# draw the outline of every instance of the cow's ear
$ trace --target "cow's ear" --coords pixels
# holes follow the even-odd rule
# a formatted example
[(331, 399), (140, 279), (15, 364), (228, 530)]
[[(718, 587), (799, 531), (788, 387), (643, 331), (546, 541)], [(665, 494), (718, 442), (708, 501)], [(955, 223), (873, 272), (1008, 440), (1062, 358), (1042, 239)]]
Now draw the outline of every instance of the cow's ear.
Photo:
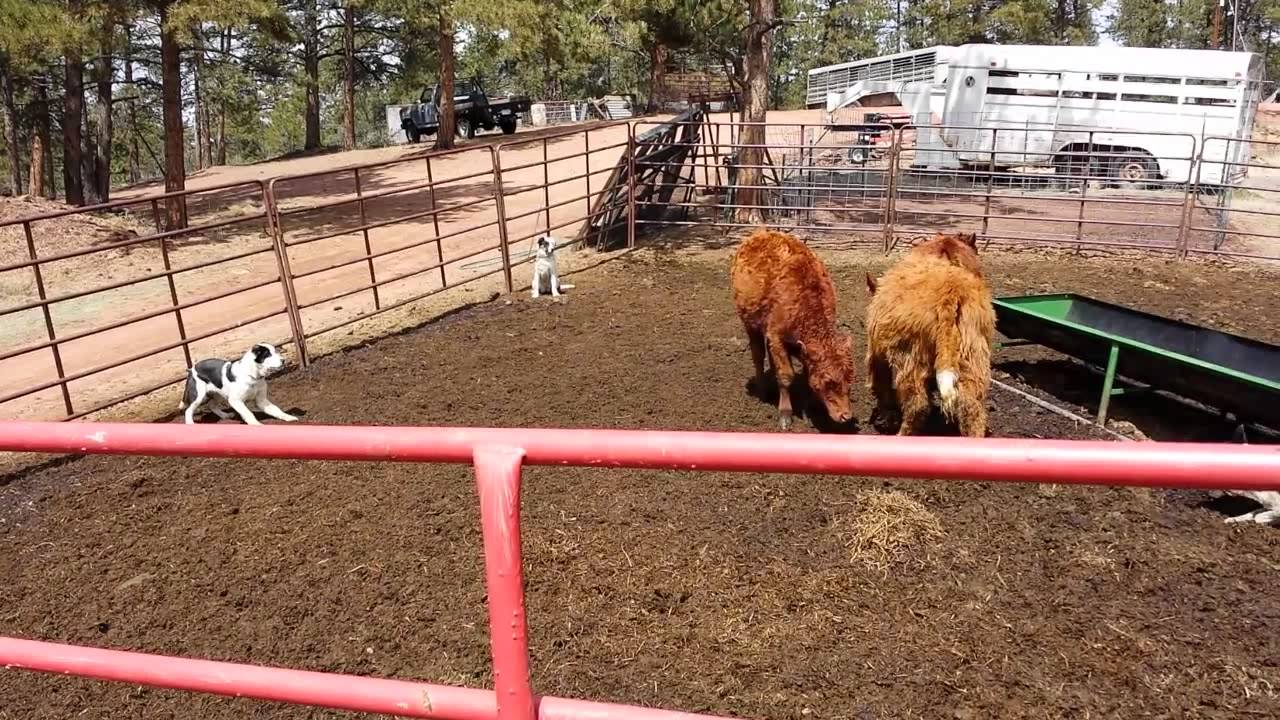
[(976, 249), (976, 233), (971, 232), (967, 233), (961, 233), (961, 239), (970, 247)]
[(877, 283), (874, 277), (869, 273), (865, 273), (865, 277), (868, 293), (873, 296), (876, 291), (877, 287)]

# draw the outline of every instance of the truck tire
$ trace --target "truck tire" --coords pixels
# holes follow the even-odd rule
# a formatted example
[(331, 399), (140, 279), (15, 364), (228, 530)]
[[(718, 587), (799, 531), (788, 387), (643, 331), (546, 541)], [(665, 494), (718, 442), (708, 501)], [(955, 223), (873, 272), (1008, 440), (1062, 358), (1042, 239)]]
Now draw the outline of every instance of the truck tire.
[(473, 139), (476, 133), (474, 126), (470, 118), (462, 117), (458, 117), (456, 125), (456, 132), (458, 136), (467, 139)]
[(515, 133), (517, 128), (517, 121), (514, 117), (499, 119), (499, 125), (503, 134), (508, 135)]
[(405, 129), (406, 135), (409, 142), (415, 144), (421, 141), (421, 133), (419, 129), (415, 127), (410, 127)]

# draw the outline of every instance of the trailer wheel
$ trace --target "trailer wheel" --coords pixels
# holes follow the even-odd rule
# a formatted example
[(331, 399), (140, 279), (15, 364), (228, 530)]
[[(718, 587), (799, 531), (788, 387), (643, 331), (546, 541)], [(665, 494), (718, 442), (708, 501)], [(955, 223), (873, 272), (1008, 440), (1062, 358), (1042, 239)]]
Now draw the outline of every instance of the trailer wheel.
[(513, 117), (507, 118), (505, 117), (499, 121), (499, 125), (503, 134), (508, 135), (515, 133), (517, 128), (517, 120)]
[(1113, 159), (1111, 167), (1111, 175), (1118, 180), (1120, 185), (1135, 189), (1145, 189), (1152, 180), (1156, 179), (1158, 172), (1158, 166), (1154, 158), (1147, 152), (1130, 152)]
[(865, 164), (868, 158), (868, 152), (866, 147), (856, 146), (849, 149), (849, 159), (851, 163), (858, 165)]

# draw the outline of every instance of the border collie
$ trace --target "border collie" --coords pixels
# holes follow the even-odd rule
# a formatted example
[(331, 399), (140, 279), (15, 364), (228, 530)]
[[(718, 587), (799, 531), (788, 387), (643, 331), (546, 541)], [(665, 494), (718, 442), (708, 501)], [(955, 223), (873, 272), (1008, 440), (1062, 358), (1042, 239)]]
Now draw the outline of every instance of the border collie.
[(541, 288), (545, 286), (549, 288), (552, 297), (559, 297), (562, 289), (574, 289), (573, 284), (561, 284), (554, 252), (558, 241), (548, 233), (537, 237), (535, 258), (531, 283), (531, 295), (534, 299), (540, 296)]
[(267, 392), (267, 376), (283, 368), (285, 362), (275, 347), (265, 343), (254, 344), (239, 360), (233, 362), (216, 358), (201, 360), (189, 369), (179, 409), (185, 409), (185, 422), (193, 425), (195, 413), (204, 408), (223, 419), (229, 419), (238, 415), (246, 424), (261, 425), (253, 411), (258, 410), (274, 418), (287, 422), (296, 422), (298, 418), (285, 412), (270, 401)]

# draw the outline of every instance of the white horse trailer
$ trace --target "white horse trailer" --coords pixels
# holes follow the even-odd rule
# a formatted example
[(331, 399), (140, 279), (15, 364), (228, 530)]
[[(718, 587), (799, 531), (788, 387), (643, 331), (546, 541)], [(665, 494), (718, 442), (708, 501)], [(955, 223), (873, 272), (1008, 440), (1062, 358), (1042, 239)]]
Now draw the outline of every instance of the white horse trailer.
[[(923, 105), (941, 120), (935, 132), (920, 133), (918, 162), (933, 167), (1052, 167), (1059, 173), (1109, 176), (1135, 183), (1161, 179), (1176, 183), (1197, 180), (1196, 151), (1205, 148), (1198, 178), (1204, 184), (1224, 184), (1244, 174), (1245, 167), (1230, 163), (1245, 163), (1262, 80), (1262, 59), (1248, 52), (1107, 47), (964, 45), (947, 49), (946, 77), (939, 83), (894, 83), (905, 106)], [(862, 95), (884, 92), (879, 83), (862, 83), (863, 87), (828, 93), (828, 111), (857, 103)], [(1234, 138), (1239, 142), (1204, 142), (1209, 137)]]

